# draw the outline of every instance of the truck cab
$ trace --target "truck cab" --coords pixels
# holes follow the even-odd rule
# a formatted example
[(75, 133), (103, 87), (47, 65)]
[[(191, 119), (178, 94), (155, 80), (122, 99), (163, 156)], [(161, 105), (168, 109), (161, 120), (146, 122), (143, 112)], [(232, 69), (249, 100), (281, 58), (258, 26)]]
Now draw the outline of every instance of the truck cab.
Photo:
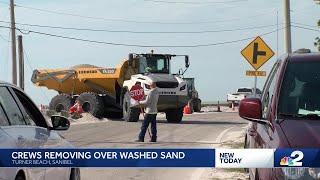
[(242, 87), (237, 89), (236, 93), (228, 94), (227, 95), (227, 101), (229, 104), (230, 109), (233, 105), (238, 105), (241, 100), (246, 98), (253, 97), (254, 95), (254, 91), (256, 91), (256, 97), (260, 98), (261, 96), (261, 90), (257, 88), (256, 89), (249, 87)]
[(181, 70), (176, 74), (171, 73), (170, 64), (171, 60), (178, 55), (164, 54), (152, 54), (130, 54), (128, 62), (128, 69), (132, 69), (136, 73), (131, 75), (130, 79), (124, 81), (123, 85), (122, 96), (122, 100), (123, 116), (126, 121), (138, 121), (139, 119), (140, 110), (138, 108), (132, 107), (133, 105), (130, 99), (129, 92), (132, 86), (138, 83), (142, 86), (144, 90), (146, 95), (148, 95), (150, 89), (149, 85), (155, 82), (159, 92), (158, 108), (158, 112), (165, 112), (166, 114), (167, 121), (174, 123), (181, 122), (183, 115), (183, 107), (187, 104), (189, 97), (188, 99), (187, 82), (180, 77), (186, 70), (189, 66), (189, 61), (188, 56), (182, 55), (185, 56), (185, 70)]

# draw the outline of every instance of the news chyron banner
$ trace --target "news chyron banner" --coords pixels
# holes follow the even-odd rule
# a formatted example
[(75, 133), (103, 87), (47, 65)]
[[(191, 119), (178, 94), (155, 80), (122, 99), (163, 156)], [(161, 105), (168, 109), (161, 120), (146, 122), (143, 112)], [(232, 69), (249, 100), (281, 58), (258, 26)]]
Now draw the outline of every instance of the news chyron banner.
[(156, 167), (184, 167), (188, 168), (192, 167), (199, 168), (199, 167), (206, 168), (257, 168), (290, 167), (315, 167), (320, 168), (320, 149), (209, 149), (205, 149), (200, 149), (0, 149), (0, 167)]
[(215, 160), (214, 158), (215, 150), (213, 149), (0, 149), (0, 167), (214, 167)]

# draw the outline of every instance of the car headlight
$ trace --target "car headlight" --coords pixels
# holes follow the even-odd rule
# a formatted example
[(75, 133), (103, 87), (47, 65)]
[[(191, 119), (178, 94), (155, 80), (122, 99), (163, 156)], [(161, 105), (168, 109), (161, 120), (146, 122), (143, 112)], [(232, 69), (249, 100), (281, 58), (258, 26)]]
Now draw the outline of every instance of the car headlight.
[(320, 179), (320, 168), (309, 168), (308, 171), (310, 176), (315, 179), (318, 180)]
[(186, 89), (186, 84), (184, 85), (180, 88), (180, 92), (181, 91)]
[(306, 171), (306, 168), (297, 168), (291, 167), (293, 168), (282, 168), (282, 171), (287, 179), (290, 179), (295, 180), (300, 178), (303, 177)]

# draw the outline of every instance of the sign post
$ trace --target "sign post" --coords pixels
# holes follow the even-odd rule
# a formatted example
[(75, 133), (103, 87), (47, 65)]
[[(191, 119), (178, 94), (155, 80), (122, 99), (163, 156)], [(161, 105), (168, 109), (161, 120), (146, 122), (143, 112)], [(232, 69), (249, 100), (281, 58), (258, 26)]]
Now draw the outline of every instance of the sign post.
[(255, 78), (254, 81), (254, 94), (253, 94), (255, 98), (256, 96), (257, 82), (257, 76), (253, 77)]
[(264, 42), (262, 38), (258, 36), (256, 39), (255, 39), (244, 48), (241, 52), (242, 55), (255, 70), (256, 71), (247, 71), (246, 74), (248, 76), (253, 76), (255, 77), (254, 82), (254, 97), (256, 97), (257, 80), (257, 76), (264, 76), (266, 75), (265, 71), (258, 71), (258, 69), (262, 66), (273, 56), (274, 56), (274, 53), (270, 47)]

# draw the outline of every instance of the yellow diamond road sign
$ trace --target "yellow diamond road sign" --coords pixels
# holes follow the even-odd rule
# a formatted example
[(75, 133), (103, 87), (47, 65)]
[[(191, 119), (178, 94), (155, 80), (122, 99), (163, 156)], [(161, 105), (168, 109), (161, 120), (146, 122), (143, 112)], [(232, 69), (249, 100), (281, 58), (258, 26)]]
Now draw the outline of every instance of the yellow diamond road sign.
[(265, 43), (261, 37), (257, 37), (256, 39), (252, 41), (249, 45), (242, 50), (241, 53), (245, 58), (251, 65), (255, 70), (257, 70), (271, 58), (274, 54), (274, 53), (270, 47)]

